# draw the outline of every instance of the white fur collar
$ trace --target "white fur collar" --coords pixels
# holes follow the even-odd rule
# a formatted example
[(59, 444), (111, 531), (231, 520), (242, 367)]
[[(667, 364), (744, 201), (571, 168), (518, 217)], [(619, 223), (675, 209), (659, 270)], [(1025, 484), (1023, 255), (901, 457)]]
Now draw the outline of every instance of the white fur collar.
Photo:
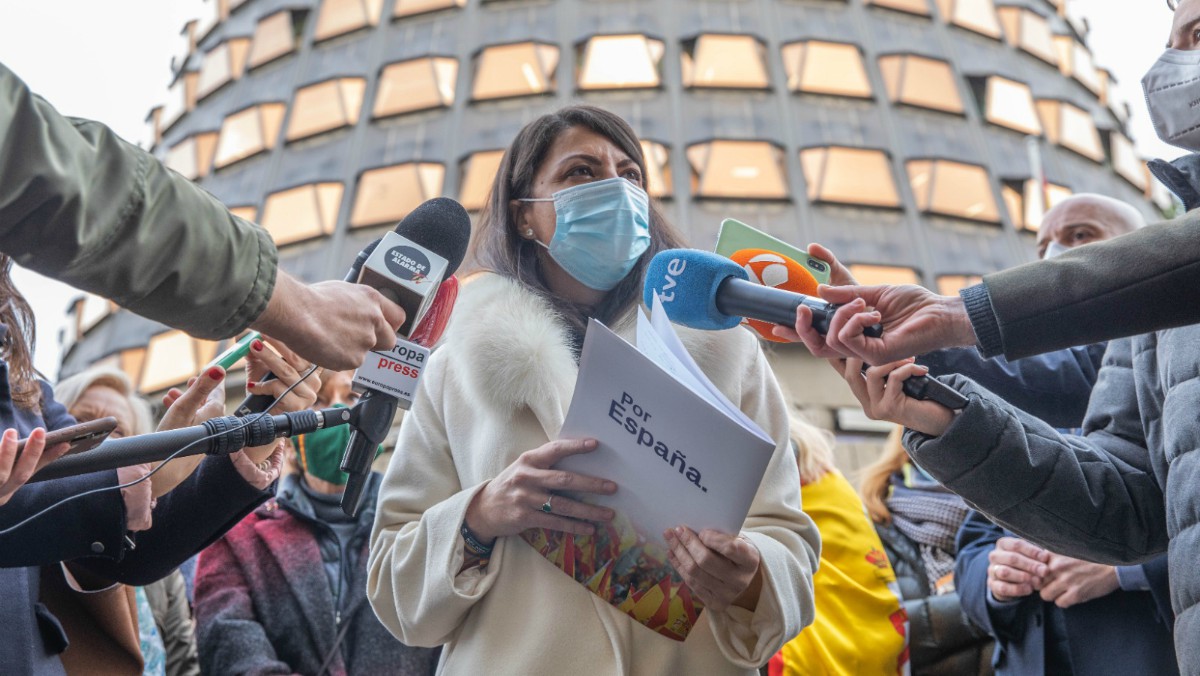
[[(441, 349), (454, 352), (455, 377), (472, 397), (495, 413), (508, 416), (525, 407), (531, 408), (551, 438), (556, 437), (572, 398), (578, 372), (567, 331), (551, 309), (541, 298), (511, 279), (492, 273), (475, 275), (462, 289)], [(676, 326), (685, 346), (717, 386), (735, 401), (740, 384), (738, 369), (749, 343), (757, 341), (748, 332), (738, 329), (716, 332), (695, 331)], [(635, 322), (623, 321), (612, 329), (632, 342)], [(721, 362), (734, 368), (714, 369)]]

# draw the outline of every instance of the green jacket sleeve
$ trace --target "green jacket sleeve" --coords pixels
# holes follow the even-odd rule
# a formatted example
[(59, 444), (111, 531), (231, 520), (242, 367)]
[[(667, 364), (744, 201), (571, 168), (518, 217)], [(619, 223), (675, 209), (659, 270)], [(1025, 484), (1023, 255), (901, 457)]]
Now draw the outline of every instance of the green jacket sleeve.
[(185, 178), (165, 168), (154, 156), (124, 141), (100, 123), (66, 118), (30, 90), (15, 74), (0, 63), (0, 249), (21, 265), (76, 287), (111, 299), (133, 312), (203, 338), (224, 338), (243, 330), (265, 310), (275, 281), (277, 254), (272, 240), (262, 228), (234, 216), (216, 199)]
[(1194, 212), (1172, 221), (1148, 227), (1111, 241), (1082, 247), (1049, 261), (1040, 261), (985, 276), (983, 283), (962, 291), (981, 351), (988, 357), (1002, 354), (1010, 360), (1074, 346), (1131, 336), (1200, 322), (1200, 305), (1180, 299), (1200, 286), (1200, 213)]

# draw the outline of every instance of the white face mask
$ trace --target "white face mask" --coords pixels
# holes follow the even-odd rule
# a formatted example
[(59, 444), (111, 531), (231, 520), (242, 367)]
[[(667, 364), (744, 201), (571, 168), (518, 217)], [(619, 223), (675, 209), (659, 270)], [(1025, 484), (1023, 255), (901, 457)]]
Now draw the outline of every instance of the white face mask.
[(1144, 77), (1142, 84), (1151, 119), (1159, 138), (1166, 143), (1195, 152), (1200, 152), (1200, 51), (1179, 50), (1167, 48)]
[(1053, 239), (1048, 245), (1042, 257), (1043, 260), (1049, 260), (1065, 253), (1071, 250), (1071, 248), (1064, 245)]

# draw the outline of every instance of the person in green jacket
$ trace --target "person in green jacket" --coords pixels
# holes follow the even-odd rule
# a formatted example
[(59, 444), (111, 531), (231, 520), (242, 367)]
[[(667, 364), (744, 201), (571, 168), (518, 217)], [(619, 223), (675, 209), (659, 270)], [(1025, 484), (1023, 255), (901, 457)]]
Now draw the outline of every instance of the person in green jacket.
[(204, 339), (228, 339), (250, 326), (289, 345), (297, 354), (333, 371), (357, 368), (369, 349), (390, 349), (405, 315), (402, 309), (369, 287), (337, 281), (306, 285), (278, 269), (277, 251), (267, 231), (234, 215), (214, 197), (98, 122), (65, 117), (29, 90), (16, 74), (0, 63), (0, 251), (23, 266), (86, 291), (107, 297), (133, 312)]

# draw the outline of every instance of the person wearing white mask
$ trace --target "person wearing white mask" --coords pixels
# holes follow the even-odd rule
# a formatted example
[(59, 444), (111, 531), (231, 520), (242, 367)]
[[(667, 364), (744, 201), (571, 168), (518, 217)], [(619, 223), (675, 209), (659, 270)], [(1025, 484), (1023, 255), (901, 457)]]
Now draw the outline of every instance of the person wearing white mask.
[(440, 673), (560, 674), (574, 670), (584, 673), (754, 675), (785, 642), (814, 620), (812, 574), (820, 544), (814, 524), (801, 510), (786, 405), (756, 338), (749, 331), (679, 331), (685, 344), (720, 390), (779, 442), (740, 534), (675, 528), (667, 538), (672, 564), (705, 608), (685, 642), (673, 641), (614, 607), (548, 561), (523, 536), (531, 531), (568, 539), (585, 552), (589, 536), (614, 517), (610, 510), (579, 501), (561, 492), (607, 494), (624, 489), (608, 481), (552, 469), (563, 456), (594, 451), (595, 440), (556, 441), (573, 393), (587, 319), (596, 318), (623, 336), (632, 336), (647, 264), (656, 252), (683, 244), (649, 197), (646, 165), (637, 134), (617, 115), (592, 106), (572, 106), (533, 120), (518, 134), (503, 157), (475, 235), (474, 258), (486, 272), (468, 278), (440, 347), (433, 353), (400, 431), (396, 450), (381, 486), (369, 561), (368, 597), (383, 624), (409, 646), (443, 646)]

